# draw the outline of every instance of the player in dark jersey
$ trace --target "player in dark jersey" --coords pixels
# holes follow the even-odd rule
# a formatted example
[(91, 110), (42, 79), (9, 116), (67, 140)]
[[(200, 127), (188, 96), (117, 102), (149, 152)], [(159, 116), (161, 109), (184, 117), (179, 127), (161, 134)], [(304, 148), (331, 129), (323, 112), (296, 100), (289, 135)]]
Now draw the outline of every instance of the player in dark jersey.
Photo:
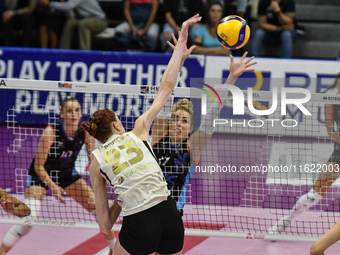
[[(193, 128), (191, 124), (193, 120), (192, 119), (193, 110), (192, 103), (187, 99), (182, 99), (173, 106), (173, 112), (170, 121), (169, 133), (165, 134), (152, 146), (157, 156), (159, 163), (168, 182), (168, 188), (173, 191), (173, 196), (176, 201), (179, 195), (177, 188), (183, 186), (185, 179), (185, 175), (183, 179), (182, 176), (188, 173), (188, 169), (190, 165), (190, 158), (188, 140), (189, 135)], [(177, 129), (174, 125), (177, 125)]]
[[(38, 145), (36, 154), (30, 166), (28, 178), (25, 191), (25, 203), (31, 208), (31, 218), (36, 219), (40, 211), (41, 203), (47, 192), (48, 188), (52, 188), (52, 193), (59, 202), (66, 204), (63, 195), (66, 194), (73, 198), (89, 212), (95, 216), (94, 194), (92, 189), (80, 175), (76, 172), (74, 163), (81, 148), (85, 143), (88, 155), (95, 149), (95, 140), (85, 131), (79, 129), (80, 121), (82, 116), (81, 107), (78, 101), (71, 96), (67, 96), (61, 104), (60, 120), (52, 125), (48, 125), (44, 130)], [(10, 229), (4, 239), (0, 249), (6, 253), (18, 242), (21, 237), (25, 235), (31, 230), (32, 226), (26, 225), (16, 225)], [(115, 239), (113, 231), (105, 236), (111, 248), (113, 248)]]
[[(325, 104), (325, 120), (326, 124), (327, 132), (329, 136), (334, 142), (334, 150), (328, 161), (325, 165), (325, 167), (320, 174), (313, 187), (308, 193), (300, 197), (294, 206), (290, 211), (289, 214), (284, 216), (274, 225), (267, 232), (271, 234), (276, 234), (280, 233), (286, 229), (290, 224), (293, 218), (294, 218), (318, 203), (326, 193), (331, 186), (334, 181), (339, 177), (340, 167), (340, 105)], [(340, 72), (336, 78), (334, 82), (324, 93), (340, 94)], [(339, 234), (340, 232), (340, 226), (339, 228)]]
[[(195, 165), (199, 162), (202, 151), (211, 138), (213, 133), (213, 119), (218, 119), (221, 108), (221, 105), (216, 106), (214, 105), (209, 108), (207, 114), (201, 118), (201, 123), (200, 128), (189, 137), (190, 134), (193, 130), (193, 104), (187, 99), (182, 99), (172, 106), (172, 100), (169, 98), (162, 110), (157, 116), (152, 127), (152, 140), (153, 148), (167, 182), (168, 188), (172, 193), (173, 197), (177, 203), (177, 208), (183, 216), (183, 208), (186, 201), (186, 194), (187, 186), (195, 170)], [(245, 72), (254, 71), (254, 69), (249, 69), (249, 67), (256, 64), (256, 62), (250, 62), (255, 58), (252, 57), (246, 60), (247, 52), (245, 52), (240, 61), (235, 63), (233, 56), (230, 56), (230, 72), (225, 84), (235, 84), (237, 78)], [(190, 142), (196, 146), (190, 147)], [(174, 42), (176, 43), (175, 37)]]
[(189, 135), (193, 128), (192, 124), (193, 108), (192, 103), (187, 99), (180, 99), (172, 108), (172, 114), (170, 120), (169, 127), (164, 126), (169, 131), (163, 135), (159, 140), (155, 142), (155, 138), (156, 136), (154, 131), (158, 130), (158, 120), (155, 120), (152, 135), (152, 139), (153, 149), (158, 160), (158, 162), (162, 170), (172, 196), (177, 203), (177, 206), (182, 215), (185, 198), (185, 192), (181, 191), (186, 188), (186, 184), (190, 176), (189, 172), (191, 163), (189, 144)]
[[(54, 142), (49, 148), (48, 156), (44, 164), (44, 170), (54, 183), (58, 183), (58, 186), (63, 189), (67, 187), (82, 177), (76, 172), (74, 163), (84, 143), (85, 135), (84, 130), (78, 130), (73, 138), (71, 139), (67, 136), (64, 130), (63, 126), (64, 126), (63, 122), (58, 122), (48, 127), (52, 132), (56, 138)], [(34, 186), (39, 186), (48, 189), (48, 187), (52, 187), (44, 183), (40, 178), (38, 174), (35, 169), (35, 162), (39, 163), (39, 159), (34, 158), (30, 166), (29, 170), (29, 174), (27, 182), (27, 187)], [(62, 197), (58, 197), (61, 202), (63, 202)]]

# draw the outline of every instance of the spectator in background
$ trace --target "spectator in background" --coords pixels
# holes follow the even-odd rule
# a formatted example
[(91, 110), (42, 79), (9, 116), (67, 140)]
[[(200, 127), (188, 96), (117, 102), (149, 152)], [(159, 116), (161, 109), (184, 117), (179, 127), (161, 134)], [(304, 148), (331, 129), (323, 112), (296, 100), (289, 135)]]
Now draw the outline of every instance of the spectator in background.
[(249, 1), (246, 0), (237, 0), (236, 12), (236, 16), (237, 15), (244, 18), (247, 6), (247, 2)]
[(19, 0), (21, 1), (13, 0), (5, 1), (9, 4), (7, 10), (2, 13), (2, 18), (4, 25), (4, 33), (5, 37), (4, 46), (10, 46), (14, 43), (12, 42), (14, 27), (17, 22), (18, 22), (22, 28), (24, 33), (24, 38), (22, 42), (22, 47), (29, 47), (31, 46), (33, 26), (35, 21), (35, 17), (33, 14), (36, 8), (38, 0)]
[(211, 1), (207, 16), (206, 24), (197, 29), (196, 35), (192, 43), (197, 47), (193, 50), (193, 54), (217, 55), (228, 55), (230, 52), (230, 50), (222, 46), (219, 42), (216, 36), (216, 30), (219, 23), (222, 18), (223, 12), (223, 7), (220, 1)]
[(272, 44), (281, 43), (282, 47), (282, 58), (291, 58), (293, 47), (293, 43), (296, 39), (297, 35), (296, 34), (295, 5), (294, 0), (260, 0), (258, 7), (258, 21), (260, 28), (255, 31), (252, 41), (251, 50), (251, 54), (255, 56), (255, 57), (260, 56), (263, 44)]
[[(226, 2), (227, 4), (236, 2), (236, 15), (241, 16), (239, 17), (244, 17), (246, 10), (248, 0), (218, 0), (221, 4), (224, 10), (225, 4)], [(204, 1), (209, 1), (207, 0), (201, 0)], [(212, 2), (211, 0), (210, 2)]]
[(69, 0), (66, 2), (51, 2), (48, 0), (39, 0), (41, 4), (45, 7), (62, 11), (67, 12), (68, 19), (64, 27), (60, 41), (59, 47), (63, 49), (70, 49), (74, 32), (76, 28), (78, 29), (79, 43), (79, 49), (86, 50), (91, 50), (91, 34), (97, 34), (105, 30), (108, 24), (105, 13), (101, 8), (97, 0)]
[[(0, 0), (0, 11), (1, 15), (7, 10), (12, 9), (15, 7), (9, 8), (8, 4), (10, 3), (14, 3), (10, 0)], [(0, 19), (0, 45), (3, 45), (4, 43), (4, 37), (5, 39), (4, 32), (4, 24), (3, 19)]]
[[(44, 9), (39, 3), (38, 5), (38, 11), (41, 12), (40, 25), (39, 29), (40, 37), (40, 42), (41, 48), (58, 48), (58, 45), (59, 39), (61, 35), (66, 17), (64, 12), (56, 10), (57, 9)], [(50, 1), (55, 1), (64, 2), (64, 0), (52, 0)]]
[[(164, 0), (163, 7), (162, 9), (164, 13), (166, 22), (164, 25), (163, 30), (160, 36), (161, 48), (162, 52), (172, 52), (172, 49), (168, 46), (167, 42), (172, 40), (171, 34), (173, 33), (177, 38), (178, 32), (181, 28), (180, 25), (186, 20), (195, 14), (199, 13), (200, 14), (204, 13), (204, 7), (202, 1), (192, 0)], [(196, 31), (201, 25), (196, 23), (190, 28), (188, 40), (189, 45), (195, 37)]]
[(156, 47), (158, 38), (159, 30), (159, 25), (154, 22), (158, 10), (159, 2), (158, 0), (126, 0), (124, 4), (124, 13), (126, 21), (122, 23), (115, 28), (116, 35), (115, 40), (122, 43), (122, 49), (126, 50), (129, 46), (128, 44), (135, 42), (136, 46), (141, 50), (149, 52), (154, 52)]

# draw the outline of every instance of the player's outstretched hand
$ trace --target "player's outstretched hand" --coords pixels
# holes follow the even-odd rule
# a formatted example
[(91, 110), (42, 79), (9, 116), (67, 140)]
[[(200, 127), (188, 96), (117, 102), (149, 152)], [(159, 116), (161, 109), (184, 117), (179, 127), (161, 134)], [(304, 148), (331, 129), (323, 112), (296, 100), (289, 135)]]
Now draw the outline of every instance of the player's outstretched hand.
[(4, 211), (5, 211), (18, 217), (24, 217), (30, 215), (31, 212), (29, 207), (27, 205), (20, 201), (16, 198), (8, 194), (1, 188), (0, 189), (0, 204)]
[(230, 64), (229, 73), (230, 71), (229, 77), (232, 78), (236, 79), (237, 78), (245, 72), (254, 71), (256, 70), (248, 68), (258, 63), (256, 62), (250, 62), (255, 58), (254, 56), (246, 60), (245, 59), (248, 53), (249, 52), (245, 52), (242, 57), (239, 61), (235, 63), (232, 55), (230, 55)]
[[(186, 45), (186, 47), (184, 47), (183, 52), (181, 63), (181, 66), (180, 71), (185, 61), (191, 53), (196, 46), (194, 45), (192, 46), (188, 49)], [(174, 50), (175, 50), (177, 43), (178, 42), (174, 34), (172, 34), (172, 38), (174, 42), (174, 44), (173, 44), (170, 42), (169, 41), (167, 42), (170, 47)], [(179, 30), (179, 37), (181, 32)]]
[(188, 32), (189, 26), (200, 21), (202, 17), (197, 14), (192, 17), (184, 22), (183, 23), (181, 30), (181, 31), (178, 32), (178, 41), (176, 38), (174, 34), (172, 34), (172, 38), (174, 42), (174, 44), (168, 41), (168, 44), (174, 51), (180, 39), (185, 45), (184, 50), (183, 48), (183, 53), (181, 61), (181, 65), (179, 71), (181, 70), (185, 60), (186, 60), (196, 46), (192, 46), (188, 49), (186, 45), (188, 36)]
[(62, 195), (67, 193), (62, 189), (62, 188), (58, 186), (59, 187), (53, 188), (52, 189), (53, 194), (57, 201), (63, 204), (66, 204), (65, 200), (64, 200)]
[(198, 14), (195, 15), (187, 20), (183, 22), (180, 33), (179, 34), (179, 40), (183, 40), (182, 39), (186, 41), (188, 37), (188, 30), (190, 26), (200, 21), (201, 21), (202, 17)]
[(0, 203), (4, 211), (8, 212), (6, 213), (14, 214), (15, 206), (14, 202), (12, 201), (10, 197), (8, 197), (5, 195), (0, 198)]

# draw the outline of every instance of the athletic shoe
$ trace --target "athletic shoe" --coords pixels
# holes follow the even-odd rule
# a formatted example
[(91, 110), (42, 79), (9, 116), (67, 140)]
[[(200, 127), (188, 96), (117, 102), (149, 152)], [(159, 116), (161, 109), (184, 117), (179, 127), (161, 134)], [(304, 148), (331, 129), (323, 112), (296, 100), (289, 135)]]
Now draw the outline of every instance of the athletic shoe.
[(268, 230), (268, 234), (279, 234), (285, 230), (286, 228), (290, 226), (291, 222), (292, 221), (288, 219), (290, 218), (289, 216), (291, 215), (287, 215), (283, 217), (280, 220)]

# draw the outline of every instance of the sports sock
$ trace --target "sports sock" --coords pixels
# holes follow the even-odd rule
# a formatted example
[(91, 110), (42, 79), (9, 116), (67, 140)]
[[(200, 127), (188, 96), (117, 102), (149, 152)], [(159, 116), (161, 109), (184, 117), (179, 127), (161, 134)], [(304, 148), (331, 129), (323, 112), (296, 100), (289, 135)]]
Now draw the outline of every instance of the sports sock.
[(317, 204), (322, 198), (323, 197), (319, 194), (312, 188), (308, 193), (300, 197), (290, 212), (289, 217), (290, 215), (289, 220), (291, 220), (295, 217), (301, 214), (305, 211), (309, 209), (311, 207)]

